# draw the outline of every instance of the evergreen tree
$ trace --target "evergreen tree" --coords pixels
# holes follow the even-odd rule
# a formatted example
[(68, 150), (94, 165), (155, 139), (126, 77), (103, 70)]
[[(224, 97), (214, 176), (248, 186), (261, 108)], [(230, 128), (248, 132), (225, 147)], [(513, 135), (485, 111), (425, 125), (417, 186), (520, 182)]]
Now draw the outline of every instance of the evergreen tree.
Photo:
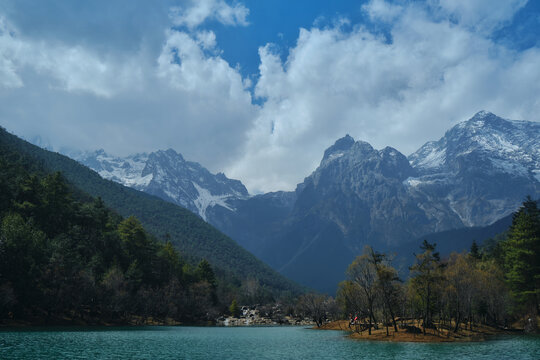
[(473, 242), (470, 249), (470, 255), (475, 259), (481, 260), (481, 256), (478, 245), (477, 246), (476, 240), (473, 240)]
[(534, 318), (538, 312), (540, 293), (540, 210), (538, 209), (537, 202), (528, 197), (521, 207), (514, 215), (512, 223), (507, 240), (502, 243), (503, 251), (505, 275), (513, 296), (522, 305), (526, 307), (526, 311), (531, 311)]
[(240, 310), (238, 305), (236, 299), (233, 299), (231, 304), (229, 307), (229, 311), (232, 317), (238, 317), (240, 313)]
[(216, 280), (214, 272), (209, 262), (205, 259), (204, 259), (199, 262), (196, 272), (197, 270), (198, 280), (201, 281), (207, 281), (210, 285), (215, 286), (216, 284)]

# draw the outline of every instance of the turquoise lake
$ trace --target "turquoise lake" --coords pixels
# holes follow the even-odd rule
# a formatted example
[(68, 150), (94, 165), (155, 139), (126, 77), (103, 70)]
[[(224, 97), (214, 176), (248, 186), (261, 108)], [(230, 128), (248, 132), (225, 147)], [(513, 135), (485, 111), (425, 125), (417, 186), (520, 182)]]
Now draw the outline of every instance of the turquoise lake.
[(343, 359), (347, 358), (358, 359), (524, 359), (540, 360), (540, 336), (506, 336), (493, 340), (477, 343), (423, 344), (417, 343), (391, 343), (364, 341), (357, 341), (346, 338), (345, 333), (337, 331), (319, 331), (297, 327), (251, 327), (230, 328), (208, 327), (147, 327), (127, 328), (36, 328), (16, 330), (0, 329), (0, 359)]

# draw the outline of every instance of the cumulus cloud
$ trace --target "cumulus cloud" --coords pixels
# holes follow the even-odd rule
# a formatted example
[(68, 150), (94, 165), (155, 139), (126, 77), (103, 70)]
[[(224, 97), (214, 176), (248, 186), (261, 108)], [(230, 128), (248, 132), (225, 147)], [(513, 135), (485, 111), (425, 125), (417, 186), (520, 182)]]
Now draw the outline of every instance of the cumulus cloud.
[[(228, 175), (242, 180), (252, 192), (292, 189), (317, 166), (325, 148), (347, 133), (380, 148), (391, 145), (407, 155), (429, 140), (438, 139), (449, 127), (484, 108), (504, 117), (539, 121), (540, 111), (540, 50), (537, 46), (521, 52), (496, 42), (490, 33), (512, 20), (512, 15), (523, 5), (523, 1), (505, 1), (503, 13), (494, 4), (477, 8), (467, 2), (435, 0), (392, 3), (381, 0), (373, 0), (362, 8), (372, 22), (389, 32), (384, 36), (365, 25), (336, 21), (334, 26), (301, 29), (296, 44), (291, 49), (280, 49), (278, 44), (263, 44), (259, 50), (259, 76), (253, 84), (223, 58), (216, 33), (203, 27), (206, 20), (214, 20), (227, 25), (247, 25), (248, 8), (239, 3), (204, 0), (174, 10), (171, 22), (152, 32), (152, 46), (142, 36), (138, 46), (116, 47), (124, 36), (118, 36), (109, 47), (101, 45), (105, 38), (98, 36), (99, 41), (77, 42), (77, 37), (58, 38), (55, 32), (49, 38), (21, 31), (4, 19), (0, 21), (0, 120), (3, 127), (30, 138), (38, 134), (58, 148), (64, 146), (83, 150), (101, 147), (119, 155), (172, 147), (214, 171), (225, 171)], [(280, 56), (288, 51), (286, 60)]]
[(113, 153), (122, 155), (171, 147), (180, 151), (189, 159), (200, 161), (213, 170), (221, 170), (220, 166), (236, 156), (257, 107), (252, 104), (250, 91), (240, 73), (222, 58), (213, 31), (201, 30), (189, 32), (164, 28), (161, 47), (157, 53), (142, 47), (133, 52), (105, 52), (93, 47), (27, 37), (4, 20), (0, 29), (0, 117), (2, 125), (14, 132), (31, 138), (38, 135), (54, 144), (56, 149), (63, 147), (85, 150), (102, 147)]
[(22, 80), (21, 80), (16, 71), (16, 65), (13, 61), (14, 53), (16, 50), (15, 42), (9, 25), (4, 17), (0, 16), (0, 87), (9, 88), (14, 88), (23, 86)]
[(528, 0), (477, 0), (473, 1), (469, 0), (435, 0), (430, 3), (435, 9), (435, 11), (442, 11), (442, 15), (450, 17), (450, 19), (470, 28), (484, 33), (488, 33), (507, 24), (513, 17), (516, 12), (521, 8), (525, 6)]
[(248, 25), (247, 18), (249, 14), (249, 9), (239, 2), (231, 6), (223, 0), (192, 0), (190, 5), (185, 7), (174, 7), (171, 16), (174, 24), (178, 26), (185, 26), (191, 29), (198, 27), (208, 19), (217, 21), (225, 25), (242, 26)]
[[(264, 100), (262, 108), (249, 133), (244, 157), (230, 167), (229, 172), (245, 181), (249, 188), (265, 190), (291, 189), (315, 168), (322, 156), (323, 149), (348, 132), (357, 139), (366, 140), (378, 148), (393, 146), (407, 155), (429, 140), (439, 139), (450, 126), (471, 116), (478, 110), (485, 109), (510, 118), (539, 120), (540, 105), (536, 96), (540, 90), (540, 56), (538, 47), (522, 53), (505, 48), (471, 26), (474, 19), (468, 7), (453, 6), (441, 1), (435, 10), (432, 4), (407, 3), (399, 7), (380, 0), (374, 0), (363, 8), (373, 20), (390, 23), (390, 41), (359, 25), (350, 32), (339, 27), (301, 29), (296, 45), (283, 62), (270, 45), (260, 48), (260, 76), (254, 94)], [(486, 11), (495, 6), (485, 6), (483, 10), (492, 30), (496, 23), (507, 21), (512, 15)], [(523, 2), (514, 2), (504, 8), (508, 11), (516, 11)], [(453, 18), (459, 14), (459, 22)]]
[(399, 5), (389, 3), (384, 0), (372, 0), (367, 4), (363, 6), (364, 11), (366, 11), (372, 20), (382, 21), (389, 22), (393, 20), (399, 16), (403, 9), (403, 7)]
[(2, 64), (0, 71), (0, 85), (7, 87), (22, 87), (24, 83), (20, 75), (25, 69), (31, 69), (38, 73), (45, 74), (54, 80), (50, 85), (70, 92), (75, 91), (89, 92), (98, 96), (109, 97), (118, 92), (133, 86), (141, 70), (136, 59), (122, 59), (122, 64), (116, 63), (89, 51), (85, 48), (80, 46), (67, 46), (60, 44), (53, 44), (27, 39), (18, 35), (18, 31), (8, 24), (5, 19), (0, 18), (0, 64)]

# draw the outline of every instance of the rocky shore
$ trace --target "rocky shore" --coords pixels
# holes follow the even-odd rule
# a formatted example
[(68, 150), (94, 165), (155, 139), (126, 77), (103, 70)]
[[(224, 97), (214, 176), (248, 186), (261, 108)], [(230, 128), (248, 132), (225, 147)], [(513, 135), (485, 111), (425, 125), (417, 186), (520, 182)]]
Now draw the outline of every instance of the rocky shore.
[(251, 307), (243, 306), (238, 317), (230, 316), (221, 316), (216, 321), (216, 326), (273, 326), (282, 325), (305, 326), (313, 326), (316, 324), (310, 319), (288, 315), (284, 315), (279, 307), (275, 307), (270, 311), (262, 310), (256, 307)]

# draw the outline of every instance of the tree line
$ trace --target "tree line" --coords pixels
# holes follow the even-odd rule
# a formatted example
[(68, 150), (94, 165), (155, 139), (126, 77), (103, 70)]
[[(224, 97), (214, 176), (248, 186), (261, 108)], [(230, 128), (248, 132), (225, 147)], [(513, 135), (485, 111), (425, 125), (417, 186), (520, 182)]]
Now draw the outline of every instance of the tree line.
[(481, 324), (502, 328), (510, 327), (517, 322), (527, 331), (536, 331), (538, 327), (537, 320), (540, 308), (540, 214), (537, 202), (528, 197), (513, 217), (513, 221), (508, 231), (484, 242), (480, 248), (474, 241), (469, 252), (453, 253), (443, 260), (436, 249), (436, 244), (424, 240), (418, 253), (414, 253), (414, 263), (408, 267), (408, 277), (404, 279), (400, 277), (401, 272), (393, 265), (393, 256), (375, 251), (372, 247), (366, 246), (361, 254), (349, 266), (346, 273), (347, 279), (339, 284), (336, 300), (323, 295), (308, 294), (300, 298), (299, 303), (305, 314), (311, 316), (318, 325), (331, 318), (348, 318), (355, 324), (355, 330), (366, 331), (371, 335), (373, 329), (378, 329), (383, 325), (388, 335), (390, 327), (395, 332), (403, 331), (427, 334), (425, 329), (443, 329), (457, 333), (463, 329), (473, 330)]
[(367, 246), (348, 268), (346, 281), (340, 283), (337, 298), (342, 314), (356, 314), (362, 321), (362, 325), (371, 335), (371, 329), (379, 326), (392, 327), (398, 332), (398, 321), (417, 319), (424, 335), (427, 329), (441, 327), (457, 332), (466, 326), (471, 330), (478, 324), (486, 324), (503, 328), (518, 320), (524, 320), (525, 329), (533, 331), (537, 328), (537, 317), (539, 313), (540, 285), (540, 213), (537, 202), (528, 197), (521, 207), (513, 216), (513, 222), (507, 233), (487, 242), (485, 247), (479, 247), (474, 241), (469, 252), (453, 253), (443, 261), (436, 249), (436, 245), (424, 240), (414, 262), (409, 268), (409, 279), (402, 281), (388, 254), (380, 253)]

